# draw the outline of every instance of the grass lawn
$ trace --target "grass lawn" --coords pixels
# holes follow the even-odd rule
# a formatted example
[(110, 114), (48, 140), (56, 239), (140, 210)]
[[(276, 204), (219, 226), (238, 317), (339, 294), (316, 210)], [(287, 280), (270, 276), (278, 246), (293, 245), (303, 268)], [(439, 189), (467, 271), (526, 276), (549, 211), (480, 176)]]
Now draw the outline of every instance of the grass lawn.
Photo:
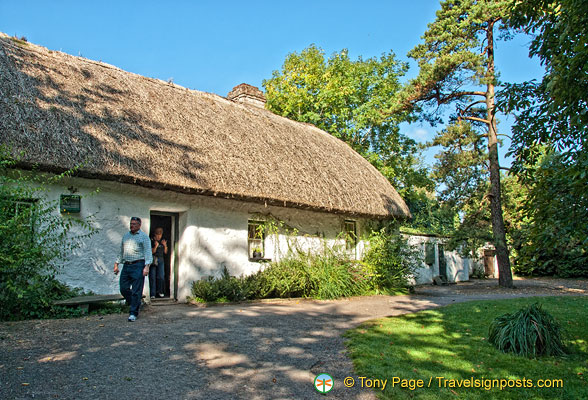
[[(370, 321), (346, 333), (347, 344), (356, 370), (355, 383), (361, 385), (360, 377), (364, 377), (364, 387), (374, 383), (366, 379), (387, 379), (385, 390), (377, 389), (378, 396), (383, 399), (409, 398), (422, 399), (540, 399), (588, 399), (588, 384), (586, 380), (588, 372), (588, 297), (536, 297), (504, 300), (466, 302), (413, 314)], [(551, 313), (565, 330), (565, 343), (569, 353), (566, 357), (530, 359), (502, 353), (494, 348), (487, 340), (489, 323), (497, 316), (514, 311), (538, 301), (545, 310)], [(511, 379), (510, 385), (525, 385), (520, 387), (484, 389), (492, 380)], [(538, 388), (539, 380), (558, 379), (560, 387)], [(413, 389), (400, 387), (403, 383), (408, 386), (413, 385)], [(400, 379), (393, 388), (393, 378)], [(414, 387), (421, 383), (423, 387)]]

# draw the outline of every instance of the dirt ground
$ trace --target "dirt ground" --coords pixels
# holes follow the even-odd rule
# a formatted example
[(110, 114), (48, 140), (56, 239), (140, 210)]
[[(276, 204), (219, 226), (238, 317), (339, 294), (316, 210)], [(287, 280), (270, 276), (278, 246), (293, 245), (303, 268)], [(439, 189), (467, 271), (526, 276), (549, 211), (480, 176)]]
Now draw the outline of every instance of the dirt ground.
[(125, 315), (92, 316), (74, 319), (0, 323), (0, 399), (155, 399), (162, 398), (185, 399), (317, 399), (319, 395), (313, 387), (314, 377), (320, 373), (328, 373), (334, 378), (335, 386), (327, 397), (337, 399), (375, 399), (374, 394), (367, 389), (345, 388), (341, 381), (347, 376), (355, 376), (341, 334), (365, 320), (408, 313), (468, 300), (530, 296), (569, 295), (587, 295), (588, 280), (518, 279), (514, 290), (498, 289), (496, 280), (473, 281), (455, 285), (418, 287), (414, 296), (384, 296), (362, 297), (333, 301), (294, 300), (200, 307), (183, 304), (146, 307), (136, 323), (128, 323)]
[(514, 289), (508, 289), (499, 287), (496, 279), (473, 280), (456, 284), (452, 284), (444, 286), (424, 285), (416, 288), (417, 293), (423, 295), (427, 294), (438, 295), (442, 295), (446, 294), (451, 296), (470, 295), (479, 297), (488, 296), (492, 297), (496, 295), (505, 296), (511, 295), (515, 296), (528, 295), (548, 295), (552, 296), (580, 294), (588, 294), (588, 280), (584, 279), (533, 278), (514, 277)]

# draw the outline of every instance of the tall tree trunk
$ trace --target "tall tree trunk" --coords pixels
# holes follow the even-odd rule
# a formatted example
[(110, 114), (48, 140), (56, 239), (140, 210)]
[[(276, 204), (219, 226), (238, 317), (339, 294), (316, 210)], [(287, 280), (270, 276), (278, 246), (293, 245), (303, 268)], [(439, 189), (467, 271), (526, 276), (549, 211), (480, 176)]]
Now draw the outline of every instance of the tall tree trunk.
[(494, 65), (494, 51), (493, 32), (494, 22), (490, 21), (488, 25), (487, 34), (488, 76), (489, 81), (487, 85), (486, 100), (488, 124), (488, 142), (489, 158), (490, 180), (491, 185), (490, 194), (490, 199), (492, 227), (499, 272), (499, 286), (513, 288), (512, 272), (510, 267), (509, 252), (506, 241), (505, 229), (501, 204), (500, 165), (499, 167), (498, 146), (496, 123), (494, 112), (494, 98), (495, 94), (494, 79), (495, 74)]

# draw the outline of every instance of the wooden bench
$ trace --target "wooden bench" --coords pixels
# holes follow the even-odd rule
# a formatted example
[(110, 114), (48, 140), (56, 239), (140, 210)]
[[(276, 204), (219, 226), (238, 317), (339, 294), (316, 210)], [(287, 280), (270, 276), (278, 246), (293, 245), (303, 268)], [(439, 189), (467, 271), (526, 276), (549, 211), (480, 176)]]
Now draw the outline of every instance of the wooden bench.
[(80, 296), (64, 300), (59, 300), (54, 302), (53, 305), (78, 306), (85, 313), (87, 313), (89, 309), (89, 305), (102, 302), (125, 300), (123, 296), (119, 294), (107, 294), (105, 295), (100, 295)]

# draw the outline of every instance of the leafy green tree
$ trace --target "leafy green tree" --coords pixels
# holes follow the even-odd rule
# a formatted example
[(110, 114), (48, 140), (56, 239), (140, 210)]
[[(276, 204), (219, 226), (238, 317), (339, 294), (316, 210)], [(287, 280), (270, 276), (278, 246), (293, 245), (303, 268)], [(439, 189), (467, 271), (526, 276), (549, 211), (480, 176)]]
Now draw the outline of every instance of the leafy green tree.
[[(443, 105), (456, 104), (456, 112), (452, 117), (449, 124), (435, 139), (440, 144), (446, 143), (456, 149), (443, 154), (438, 172), (447, 172), (446, 184), (455, 202), (459, 198), (467, 199), (471, 192), (479, 189), (484, 169), (488, 170), (490, 186), (489, 198), (494, 244), (496, 248), (499, 271), (499, 285), (505, 287), (513, 286), (501, 201), (500, 169), (498, 154), (498, 138), (495, 114), (495, 90), (497, 79), (494, 62), (495, 37), (511, 2), (507, 0), (447, 0), (442, 2), (435, 21), (429, 25), (423, 37), (424, 42), (409, 52), (409, 56), (419, 62), (419, 75), (412, 81), (404, 100), (417, 103), (424, 111), (433, 110), (424, 116), (431, 121), (439, 121), (438, 111)], [(485, 141), (487, 153), (480, 151)], [(468, 147), (462, 152), (462, 147)], [(464, 172), (459, 174), (452, 171)], [(503, 35), (508, 36), (504, 30)]]
[[(464, 255), (473, 256), (485, 244), (492, 241), (493, 235), (492, 231), (489, 193), (489, 182), (485, 181), (480, 183), (476, 191), (461, 204), (460, 209), (461, 219), (448, 244), (452, 248), (459, 248)], [(504, 209), (503, 215), (507, 242), (513, 256), (517, 257), (525, 239), (523, 233), (530, 222), (521, 206), (528, 198), (528, 187), (522, 184), (516, 176), (502, 174), (501, 180), (501, 192)]]
[(402, 194), (414, 187), (433, 186), (419, 160), (419, 146), (415, 141), (401, 134), (398, 125), (409, 118), (408, 111), (387, 112), (391, 109), (398, 110), (399, 96), (402, 86), (399, 80), (407, 70), (407, 65), (398, 61), (392, 52), (377, 58), (351, 60), (346, 49), (334, 54), (327, 60), (322, 49), (312, 45), (301, 52), (288, 54), (281, 69), (273, 72), (272, 78), (263, 81), (267, 100), (266, 107), (275, 113), (298, 121), (310, 123), (344, 141), (381, 171)]
[(17, 162), (5, 147), (0, 146), (0, 235), (1, 239), (0, 244), (0, 320), (8, 320), (46, 317), (54, 311), (52, 305), (53, 300), (70, 296), (71, 290), (55, 278), (60, 262), (69, 256), (71, 252), (82, 244), (82, 240), (93, 234), (95, 230), (89, 221), (60, 215), (58, 211), (58, 203), (47, 200), (45, 195), (47, 184), (56, 183), (65, 175), (45, 177), (35, 173), (27, 173), (15, 169)]
[(588, 194), (585, 186), (578, 185), (574, 175), (586, 173), (588, 166), (586, 158), (570, 164), (564, 155), (547, 149), (534, 168), (528, 167), (524, 180), (530, 188), (528, 197), (521, 203), (521, 209), (526, 221), (515, 240), (515, 246), (518, 250), (514, 270), (521, 275), (556, 275), (566, 277), (588, 277), (588, 231), (585, 224), (588, 219)]
[(587, 259), (588, 235), (585, 224), (588, 207), (588, 152), (586, 147), (588, 132), (588, 2), (580, 0), (527, 0), (514, 3), (509, 23), (515, 28), (521, 29), (534, 36), (530, 48), (530, 56), (537, 56), (547, 70), (540, 82), (531, 81), (507, 86), (499, 106), (508, 112), (516, 111), (516, 121), (513, 127), (511, 152), (515, 159), (512, 169), (531, 188), (529, 199), (524, 204), (524, 211), (531, 222), (525, 231), (522, 240), (525, 244), (517, 261), (517, 271), (521, 273), (538, 274), (556, 274), (568, 276), (587, 276), (586, 263)]
[(444, 235), (452, 235), (459, 224), (459, 217), (455, 208), (448, 202), (443, 201), (431, 190), (416, 187), (403, 193), (403, 198), (407, 204), (411, 212), (413, 218), (409, 221), (403, 223), (402, 229), (404, 232), (433, 234)]
[(585, 151), (588, 135), (588, 2), (581, 0), (528, 0), (517, 2), (514, 6), (509, 24), (533, 35), (529, 55), (538, 57), (547, 70), (540, 83), (533, 81), (507, 86), (502, 106), (508, 111), (519, 111), (513, 129), (512, 150), (515, 160), (513, 167), (516, 172), (524, 172), (526, 165), (534, 166), (543, 153), (542, 148), (535, 145), (543, 145), (554, 149), (563, 155), (566, 160), (572, 160)]

